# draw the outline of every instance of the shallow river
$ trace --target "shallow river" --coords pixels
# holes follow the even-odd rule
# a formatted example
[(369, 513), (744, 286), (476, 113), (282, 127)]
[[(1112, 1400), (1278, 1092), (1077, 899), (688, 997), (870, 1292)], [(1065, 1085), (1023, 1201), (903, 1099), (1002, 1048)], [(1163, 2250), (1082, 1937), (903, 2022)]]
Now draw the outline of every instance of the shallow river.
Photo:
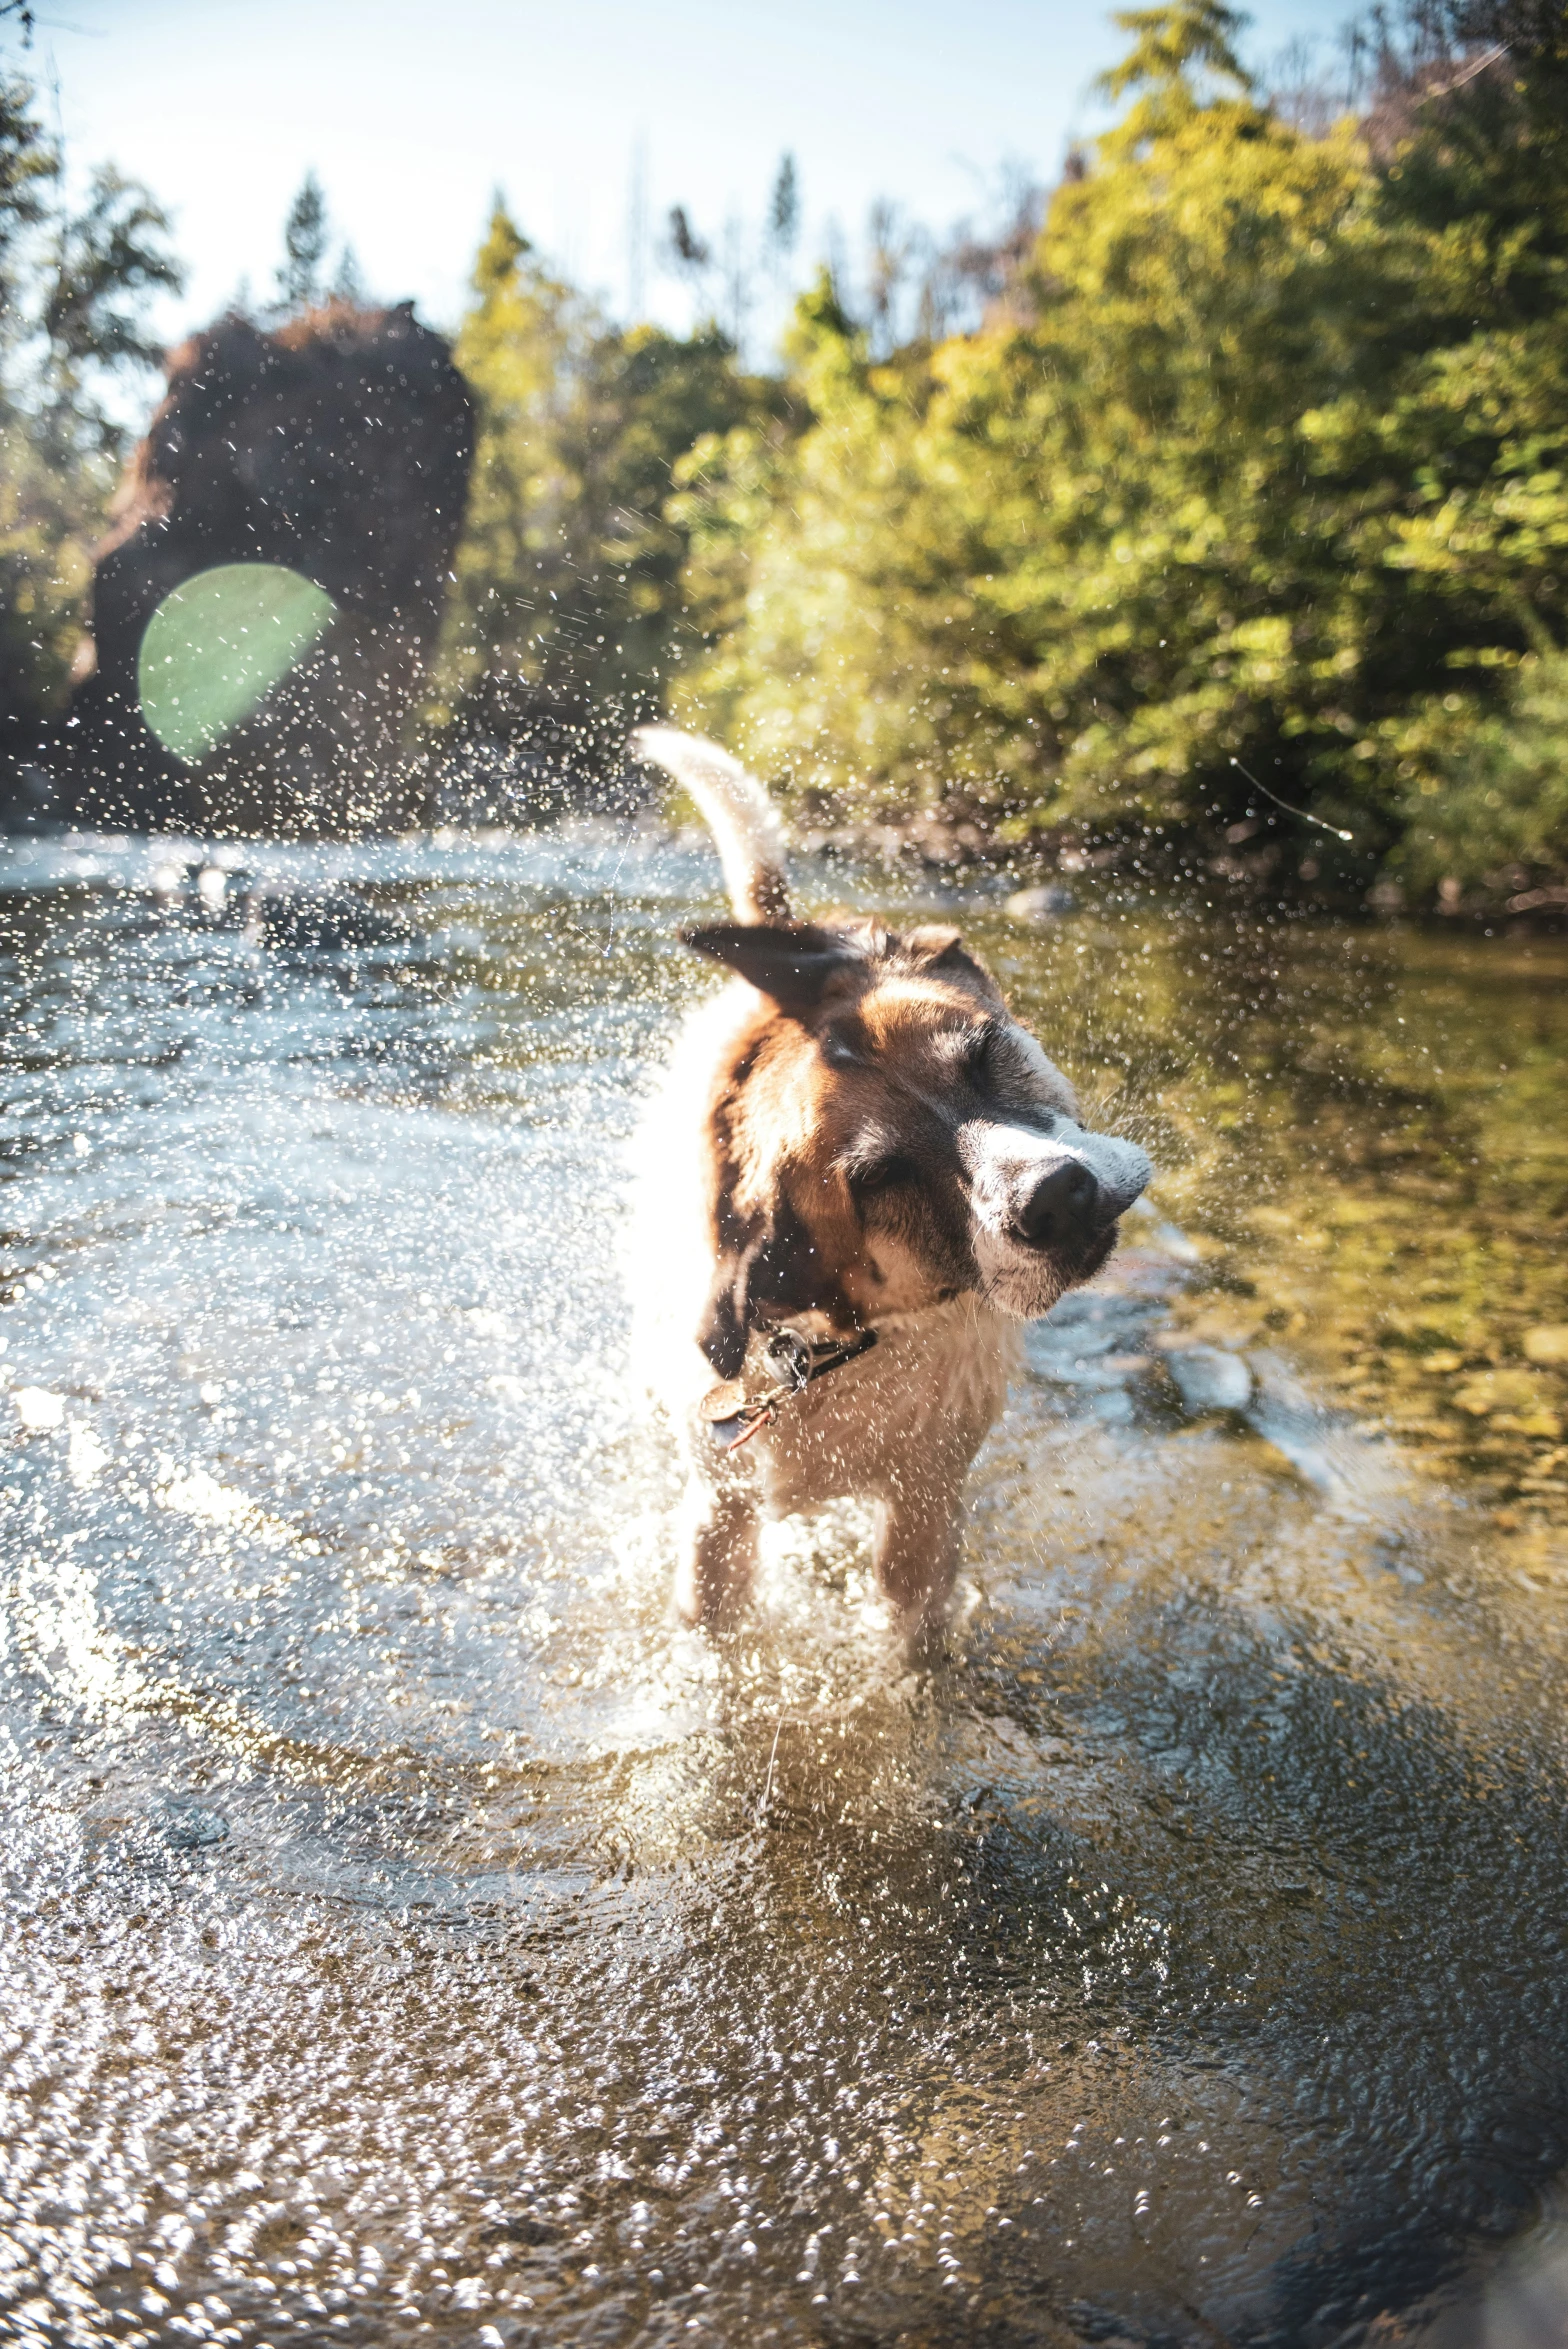
[(0, 2329), (37, 2342), (1114, 2343), (1555, 2343), (1568, 2299), (1568, 1639), (1567, 955), (1561, 943), (1297, 923), (1103, 893), (1033, 924), (974, 893), (967, 926), (1100, 1111), (1147, 1141), (1163, 1174), (1105, 1277), (1030, 1335), (1030, 1373), (976, 1468), (960, 1618), (944, 1661), (906, 1671), (868, 1594), (854, 1513), (780, 1531), (752, 1631), (716, 1647), (666, 1619), (671, 1461), (628, 1397), (618, 1233), (637, 1100), (681, 1006), (711, 983), (672, 935), (717, 886), (706, 852), (612, 831), (204, 856), (196, 844), (97, 839), (0, 845), (5, 1100), (0, 1142), (0, 1478), (3, 1482)]

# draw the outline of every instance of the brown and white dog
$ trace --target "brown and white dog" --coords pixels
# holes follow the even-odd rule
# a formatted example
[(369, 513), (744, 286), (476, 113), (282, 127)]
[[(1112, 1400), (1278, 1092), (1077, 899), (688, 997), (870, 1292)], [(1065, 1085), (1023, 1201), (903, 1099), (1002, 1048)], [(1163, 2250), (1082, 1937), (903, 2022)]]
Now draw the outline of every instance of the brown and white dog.
[(685, 943), (734, 971), (737, 981), (688, 1020), (639, 1140), (633, 1252), (638, 1363), (679, 1433), (688, 1467), (676, 1599), (687, 1620), (725, 1624), (747, 1600), (761, 1523), (852, 1494), (874, 1501), (876, 1576), (910, 1636), (939, 1626), (958, 1566), (962, 1491), (969, 1465), (1002, 1407), (1019, 1348), (1018, 1326), (1101, 1269), (1116, 1242), (1117, 1219), (1150, 1181), (1150, 1162), (1135, 1144), (1083, 1130), (1070, 1084), (1008, 1010), (995, 981), (950, 927), (920, 927), (898, 935), (871, 919), (812, 924), (791, 919), (778, 818), (761, 786), (718, 746), (668, 727), (643, 728), (632, 749), (679, 779), (714, 830), (737, 920), (682, 932)]

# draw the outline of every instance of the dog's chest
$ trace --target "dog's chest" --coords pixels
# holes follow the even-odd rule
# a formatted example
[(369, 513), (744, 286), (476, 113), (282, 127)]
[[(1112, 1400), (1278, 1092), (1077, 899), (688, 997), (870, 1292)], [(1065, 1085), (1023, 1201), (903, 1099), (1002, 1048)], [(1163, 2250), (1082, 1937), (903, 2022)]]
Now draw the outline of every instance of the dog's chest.
[(995, 1315), (969, 1305), (961, 1310), (937, 1309), (881, 1331), (875, 1351), (821, 1380), (790, 1401), (757, 1447), (769, 1505), (785, 1514), (839, 1495), (903, 1487), (921, 1469), (944, 1483), (960, 1478), (1002, 1408), (1018, 1348), (1015, 1330)]

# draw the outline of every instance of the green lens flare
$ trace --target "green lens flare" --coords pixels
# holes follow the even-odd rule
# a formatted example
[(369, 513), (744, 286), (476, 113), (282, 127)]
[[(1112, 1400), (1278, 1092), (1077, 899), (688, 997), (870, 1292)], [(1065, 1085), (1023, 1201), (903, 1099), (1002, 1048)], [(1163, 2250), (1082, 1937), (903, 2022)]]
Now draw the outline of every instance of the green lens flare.
[(286, 567), (262, 563), (219, 565), (189, 579), (163, 599), (144, 632), (138, 660), (138, 689), (144, 720), (163, 745), (182, 761), (197, 763), (256, 710), (265, 696), (308, 653), (335, 615), (335, 603), (321, 588)]

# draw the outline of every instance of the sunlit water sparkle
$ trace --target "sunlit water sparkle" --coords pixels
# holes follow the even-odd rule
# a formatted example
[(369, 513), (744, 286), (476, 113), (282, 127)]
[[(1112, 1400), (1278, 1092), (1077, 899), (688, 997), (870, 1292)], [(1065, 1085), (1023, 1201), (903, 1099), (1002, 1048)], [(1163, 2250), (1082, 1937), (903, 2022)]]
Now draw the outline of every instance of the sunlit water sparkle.
[[(708, 981), (674, 946), (676, 922), (714, 897), (711, 859), (643, 832), (574, 826), (540, 837), (211, 852), (192, 841), (19, 841), (0, 850), (8, 1082), (4, 1117), (4, 1835), (0, 2323), (35, 2341), (888, 2342), (1269, 2342), (1549, 2340), (1530, 2314), (1568, 2294), (1553, 2181), (1568, 2158), (1564, 1656), (1549, 1544), (1520, 1561), (1481, 1500), (1327, 1397), (1307, 1341), (1252, 1330), (1169, 1376), (1213, 1257), (1162, 1209), (1138, 1220), (1105, 1279), (1030, 1337), (1031, 1372), (977, 1468), (960, 1623), (944, 1662), (907, 1670), (870, 1596), (854, 1510), (772, 1539), (754, 1626), (717, 1648), (667, 1619), (672, 1463), (628, 1396), (619, 1234), (637, 1101), (680, 1007)], [(1027, 995), (1050, 971), (992, 907), (984, 940)]]

